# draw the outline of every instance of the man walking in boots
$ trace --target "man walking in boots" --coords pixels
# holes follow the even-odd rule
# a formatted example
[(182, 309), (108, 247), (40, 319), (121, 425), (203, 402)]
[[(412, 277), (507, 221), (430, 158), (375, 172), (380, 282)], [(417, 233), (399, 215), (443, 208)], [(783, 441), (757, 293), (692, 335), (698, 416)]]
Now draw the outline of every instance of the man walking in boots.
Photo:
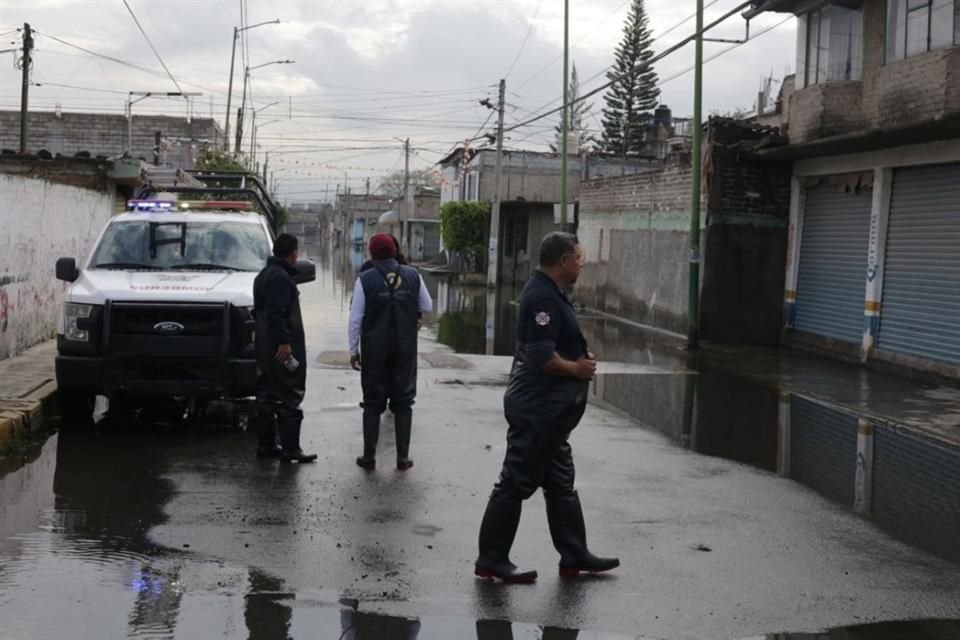
[(619, 559), (595, 557), (587, 548), (585, 526), (579, 498), (574, 488), (575, 471), (569, 437), (585, 411), (589, 381), (595, 376), (596, 363), (579, 328), (574, 308), (563, 291), (577, 281), (583, 262), (583, 252), (575, 235), (555, 231), (545, 237), (540, 245), (539, 266), (522, 291), (518, 315), (517, 346), (509, 383), (504, 399), (505, 416), (508, 422), (507, 449), (499, 479), (489, 499), (479, 534), (479, 555), (475, 567), (476, 576), (496, 578), (508, 583), (530, 583), (537, 579), (537, 571), (522, 571), (510, 562), (509, 555), (520, 520), (522, 503), (539, 488), (543, 489), (552, 541), (560, 555), (559, 570), (561, 576), (568, 577), (611, 570), (619, 566)]
[[(256, 416), (258, 439), (257, 456), (263, 458), (279, 458), (285, 462), (309, 463), (316, 460), (316, 454), (304, 454), (299, 443), (303, 413), (300, 407), (305, 393), (306, 373), (306, 347), (297, 286), (294, 279), (296, 263), (299, 255), (297, 238), (288, 234), (282, 234), (274, 241), (273, 254), (254, 282), (255, 342), (259, 375), (257, 386), (257, 403)], [(275, 443), (279, 430), (280, 447)]]
[(381, 233), (372, 237), (368, 247), (374, 266), (361, 274), (355, 285), (349, 323), (349, 344), (352, 368), (361, 371), (363, 395), (363, 455), (357, 459), (357, 465), (369, 471), (375, 468), (381, 416), (389, 405), (394, 415), (398, 470), (405, 471), (414, 466), (409, 454), (412, 425), (412, 408), (416, 393), (417, 371), (417, 336), (420, 315), (432, 311), (432, 300), (420, 275), (415, 269), (397, 262), (397, 245), (389, 234)]

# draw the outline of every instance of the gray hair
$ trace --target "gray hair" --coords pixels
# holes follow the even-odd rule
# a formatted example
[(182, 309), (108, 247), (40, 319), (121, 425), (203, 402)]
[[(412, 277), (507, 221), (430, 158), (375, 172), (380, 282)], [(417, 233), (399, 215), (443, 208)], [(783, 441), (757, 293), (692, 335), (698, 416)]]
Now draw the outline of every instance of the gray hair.
[(577, 236), (571, 233), (555, 231), (545, 236), (541, 242), (539, 252), (539, 265), (542, 267), (552, 267), (558, 265), (562, 257), (575, 250), (579, 244)]

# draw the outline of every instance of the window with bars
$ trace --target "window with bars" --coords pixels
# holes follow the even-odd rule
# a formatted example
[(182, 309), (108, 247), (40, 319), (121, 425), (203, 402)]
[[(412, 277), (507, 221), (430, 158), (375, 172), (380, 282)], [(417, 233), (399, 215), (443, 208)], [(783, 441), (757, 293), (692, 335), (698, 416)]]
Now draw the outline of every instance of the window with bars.
[(863, 27), (862, 10), (829, 5), (800, 16), (798, 24), (797, 79), (798, 89), (829, 81), (855, 81), (861, 79), (863, 52)]
[(891, 62), (900, 60), (941, 48), (952, 46), (960, 41), (960, 0), (887, 0), (886, 33), (886, 61)]

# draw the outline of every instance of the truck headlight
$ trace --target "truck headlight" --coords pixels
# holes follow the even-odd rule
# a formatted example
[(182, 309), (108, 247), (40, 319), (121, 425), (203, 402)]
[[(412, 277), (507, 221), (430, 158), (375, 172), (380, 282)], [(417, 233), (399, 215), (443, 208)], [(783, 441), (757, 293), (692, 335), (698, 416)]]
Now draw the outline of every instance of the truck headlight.
[(80, 327), (83, 320), (89, 319), (94, 309), (93, 305), (73, 303), (64, 303), (65, 326), (64, 335), (65, 339), (77, 342), (90, 342), (90, 334), (88, 330)]

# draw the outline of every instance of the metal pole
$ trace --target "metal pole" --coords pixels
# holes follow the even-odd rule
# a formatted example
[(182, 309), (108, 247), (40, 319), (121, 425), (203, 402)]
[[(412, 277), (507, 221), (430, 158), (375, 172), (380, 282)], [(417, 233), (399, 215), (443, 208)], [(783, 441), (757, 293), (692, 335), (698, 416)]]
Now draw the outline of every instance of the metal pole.
[(232, 50), (228, 90), (224, 135), (224, 150), (228, 152), (230, 144), (229, 142), (232, 92), (236, 47), (238, 36), (238, 28), (234, 27)]
[(239, 154), (242, 141), (243, 132), (242, 131), (243, 118), (245, 113), (245, 105), (247, 89), (247, 83), (249, 75), (249, 67), (245, 68), (241, 106), (238, 112), (237, 129), (235, 139), (235, 146), (234, 153)]
[(128, 96), (127, 111), (128, 126), (127, 137), (127, 154), (132, 157), (132, 95), (132, 91)]
[(263, 168), (263, 178), (264, 184), (269, 184), (267, 180), (268, 173), (269, 154), (268, 150), (265, 154), (265, 158)]
[[(410, 151), (410, 145), (409, 138), (406, 138), (404, 143), (405, 155), (404, 184), (404, 199), (403, 206), (398, 208), (398, 221), (400, 229), (400, 243), (403, 248), (405, 246), (403, 212), (404, 209), (409, 207), (410, 199), (410, 175), (409, 171)], [(407, 219), (411, 218), (411, 213), (408, 209), (407, 214)]]
[(249, 165), (252, 166), (254, 162), (255, 158), (256, 130), (256, 110), (252, 108), (251, 113), (251, 137), (250, 146)]
[(567, 212), (568, 204), (568, 156), (569, 100), (569, 0), (564, 0), (564, 35), (563, 58), (563, 104), (561, 134), (562, 138), (561, 143), (561, 227), (566, 231), (568, 222)]
[(501, 79), (499, 85), (498, 112), (498, 122), (496, 142), (496, 149), (494, 183), (494, 191), (491, 208), (490, 235), (488, 243), (488, 257), (487, 284), (489, 288), (495, 288), (498, 280), (498, 268), (499, 258), (498, 247), (501, 200), (501, 192), (504, 124), (505, 100), (505, 79)]
[(24, 23), (23, 34), (22, 82), (21, 95), (20, 136), (19, 152), (22, 154), (27, 154), (27, 125), (29, 106), (29, 97), (30, 75), (32, 64), (32, 51), (34, 44), (31, 27), (28, 23)]
[(697, 12), (695, 50), (695, 62), (692, 158), (692, 195), (690, 228), (688, 314), (688, 348), (697, 348), (699, 341), (699, 296), (700, 262), (701, 179), (702, 171), (702, 130), (703, 34), (704, 0), (697, 0)]

